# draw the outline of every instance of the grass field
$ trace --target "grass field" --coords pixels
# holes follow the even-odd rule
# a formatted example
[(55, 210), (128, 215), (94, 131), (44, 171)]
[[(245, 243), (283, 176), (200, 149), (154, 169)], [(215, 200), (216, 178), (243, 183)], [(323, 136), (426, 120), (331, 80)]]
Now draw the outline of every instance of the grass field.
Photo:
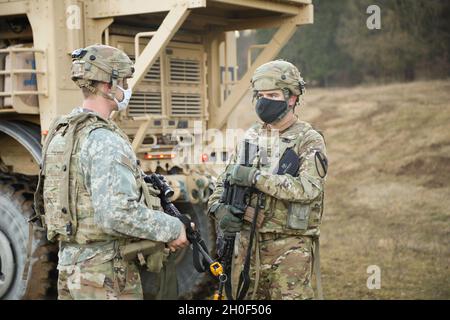
[[(326, 185), (326, 198), (321, 240), (322, 279), (325, 299), (450, 299), (450, 81), (431, 81), (379, 86), (358, 87), (349, 89), (312, 89), (307, 91), (304, 105), (298, 112), (301, 119), (309, 122), (325, 134), (329, 161), (329, 172)], [(367, 267), (377, 265), (381, 271), (381, 288), (369, 290), (366, 284), (368, 278)], [(253, 114), (240, 121), (239, 126), (246, 127), (256, 118)], [(236, 113), (242, 115), (242, 109)]]

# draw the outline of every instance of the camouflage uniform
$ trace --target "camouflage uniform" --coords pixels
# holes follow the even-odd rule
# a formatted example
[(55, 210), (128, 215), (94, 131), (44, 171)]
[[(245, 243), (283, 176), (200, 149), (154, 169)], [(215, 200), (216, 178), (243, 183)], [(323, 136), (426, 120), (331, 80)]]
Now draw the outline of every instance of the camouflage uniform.
[[(257, 299), (310, 299), (315, 296), (310, 283), (312, 272), (313, 237), (319, 237), (323, 206), (323, 195), (326, 169), (317, 164), (316, 154), (320, 154), (326, 160), (326, 150), (323, 137), (307, 123), (297, 119), (292, 125), (277, 135), (263, 123), (257, 123), (247, 131), (244, 139), (259, 146), (262, 151), (254, 161), (253, 166), (259, 167), (260, 175), (254, 187), (265, 194), (264, 208), (259, 214), (265, 215), (262, 224), (257, 231), (258, 239), (253, 250), (251, 264), (251, 284), (247, 297), (253, 297)], [(235, 289), (248, 245), (251, 223), (245, 220), (239, 238), (239, 255), (233, 260), (232, 282)], [(274, 174), (279, 164), (279, 158), (287, 148), (293, 148), (300, 160), (300, 168), (297, 176)], [(212, 212), (219, 201), (223, 191), (223, 180), (237, 162), (241, 147), (239, 144), (225, 170), (218, 178), (216, 188), (209, 200), (209, 207)], [(256, 197), (252, 196), (249, 206), (254, 208), (256, 204)], [(253, 293), (256, 277), (259, 277), (257, 292)]]
[[(147, 258), (147, 265), (153, 264), (157, 272), (162, 266), (162, 262), (168, 253), (163, 244), (177, 239), (183, 226), (179, 220), (160, 211), (160, 204), (155, 190), (150, 189), (142, 180), (142, 172), (127, 136), (111, 121), (103, 118), (93, 111), (76, 108), (68, 115), (55, 120), (50, 130), (44, 148), (40, 179), (35, 201), (37, 212), (45, 212), (43, 223), (47, 228), (47, 239), (60, 242), (58, 269), (59, 273), (58, 286), (58, 299), (142, 299), (143, 295), (140, 277), (136, 261), (124, 261), (120, 249), (128, 244), (147, 239), (154, 250)], [(103, 46), (101, 53), (110, 50), (115, 54), (119, 49)], [(98, 51), (88, 49), (87, 55)]]

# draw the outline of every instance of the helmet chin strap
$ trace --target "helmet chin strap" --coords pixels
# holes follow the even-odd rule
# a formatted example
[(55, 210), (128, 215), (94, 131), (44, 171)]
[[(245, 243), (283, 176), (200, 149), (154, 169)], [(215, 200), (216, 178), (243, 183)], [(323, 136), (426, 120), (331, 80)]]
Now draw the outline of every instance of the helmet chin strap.
[(97, 90), (98, 94), (106, 99), (114, 101), (115, 95), (116, 95), (118, 78), (119, 74), (117, 70), (116, 69), (112, 69), (111, 78), (110, 85), (111, 83), (111, 89), (110, 93), (107, 94), (99, 90)]
[(107, 94), (100, 90), (96, 87), (92, 85), (92, 81), (90, 80), (83, 80), (81, 79), (76, 81), (77, 85), (81, 88), (85, 88), (87, 89), (93, 94), (101, 96), (109, 100), (114, 100), (114, 96), (110, 96), (110, 94)]
[(276, 124), (281, 122), (292, 109), (293, 111), (293, 109), (288, 103), (288, 107), (287, 107), (285, 112), (279, 116), (279, 118), (272, 124)]
[(283, 88), (285, 89), (282, 89), (284, 95), (284, 99), (287, 105), (286, 111), (281, 115), (280, 116), (276, 122), (280, 122), (291, 110), (294, 111), (295, 105), (294, 106), (290, 106), (289, 102), (291, 95), (290, 97), (290, 93), (289, 89)]
[(111, 98), (113, 101), (116, 93), (117, 87), (118, 73), (117, 75), (114, 71), (115, 71), (114, 69), (111, 77), (111, 91), (110, 96), (111, 94)]

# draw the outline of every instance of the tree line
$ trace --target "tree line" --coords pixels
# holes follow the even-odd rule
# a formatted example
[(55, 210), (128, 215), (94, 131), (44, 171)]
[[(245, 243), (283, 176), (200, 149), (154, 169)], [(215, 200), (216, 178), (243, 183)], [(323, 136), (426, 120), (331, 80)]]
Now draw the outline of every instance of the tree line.
[[(419, 79), (445, 78), (450, 76), (450, 1), (440, 0), (314, 0), (314, 24), (299, 27), (291, 40), (286, 45), (278, 56), (297, 65), (304, 77), (310, 85), (325, 86), (345, 86), (371, 82), (411, 81)], [(365, 11), (371, 4), (380, 7), (381, 29), (369, 29), (366, 23), (371, 14)], [(275, 29), (265, 29), (256, 31), (255, 39), (256, 43), (267, 43)]]

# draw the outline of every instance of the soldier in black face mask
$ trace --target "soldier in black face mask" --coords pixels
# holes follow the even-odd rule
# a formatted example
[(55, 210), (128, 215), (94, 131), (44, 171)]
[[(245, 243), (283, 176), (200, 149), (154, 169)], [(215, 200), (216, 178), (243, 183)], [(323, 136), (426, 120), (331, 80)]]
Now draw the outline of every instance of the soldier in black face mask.
[[(303, 80), (297, 68), (287, 61), (277, 60), (262, 65), (256, 69), (251, 82), (256, 102), (256, 112), (262, 121), (257, 123), (247, 130), (243, 139), (246, 143), (238, 144), (235, 151), (223, 173), (218, 177), (216, 187), (209, 199), (209, 215), (215, 219), (221, 232), (225, 235), (235, 235), (237, 245), (234, 249), (230, 275), (231, 287), (228, 291), (239, 298), (245, 294), (246, 299), (310, 299), (317, 296), (321, 299), (320, 281), (318, 280), (316, 296), (310, 284), (313, 270), (317, 273), (316, 279), (320, 279), (318, 240), (323, 211), (324, 189), (328, 166), (324, 137), (308, 123), (297, 119), (294, 110), (305, 90)], [(234, 185), (250, 188), (257, 193), (257, 197), (250, 196), (246, 202), (243, 216), (236, 215), (237, 209), (227, 199), (229, 187)], [(249, 145), (256, 146), (255, 152), (247, 151), (249, 161), (242, 161), (241, 156)], [(244, 280), (250, 278), (250, 284), (244, 287)]]

